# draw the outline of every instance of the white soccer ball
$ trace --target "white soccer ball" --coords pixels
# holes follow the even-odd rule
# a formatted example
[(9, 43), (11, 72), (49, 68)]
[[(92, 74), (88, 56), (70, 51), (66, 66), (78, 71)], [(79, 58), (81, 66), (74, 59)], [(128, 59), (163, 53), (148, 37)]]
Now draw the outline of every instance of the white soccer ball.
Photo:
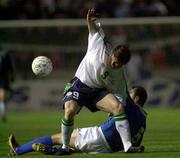
[(39, 56), (35, 58), (32, 63), (32, 70), (35, 75), (40, 76), (44, 76), (42, 77), (49, 75), (51, 72), (53, 68), (51, 60), (47, 57), (45, 56)]

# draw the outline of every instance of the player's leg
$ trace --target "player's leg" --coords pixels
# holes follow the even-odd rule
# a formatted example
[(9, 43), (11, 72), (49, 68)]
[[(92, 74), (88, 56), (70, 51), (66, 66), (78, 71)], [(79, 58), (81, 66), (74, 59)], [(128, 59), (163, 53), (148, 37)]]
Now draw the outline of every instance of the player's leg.
[[(37, 152), (47, 155), (51, 155), (55, 154), (58, 150), (58, 149), (52, 146), (48, 146), (44, 144), (37, 142), (39, 143), (34, 143), (32, 146), (33, 149)], [(53, 134), (51, 137), (53, 146), (54, 145), (62, 145), (62, 138), (61, 133), (56, 133), (58, 134)]]
[[(62, 134), (60, 133), (56, 133), (58, 134), (55, 134), (51, 136), (52, 138), (53, 145), (58, 145), (62, 144)], [(71, 135), (71, 136), (70, 140), (69, 145), (71, 148), (75, 148), (75, 141), (77, 137), (77, 131), (78, 130), (74, 129)]]
[[(61, 149), (61, 147), (59, 151), (57, 148), (46, 146), (45, 144), (39, 143), (35, 143), (34, 145), (33, 143), (33, 148), (35, 151), (48, 155), (46, 154), (50, 155), (54, 155), (59, 156), (57, 155), (62, 155)], [(77, 131), (75, 130), (73, 130), (70, 140), (70, 141), (69, 145), (71, 154), (73, 151), (73, 154), (76, 150), (75, 145), (75, 141), (77, 138)], [(58, 145), (62, 144), (62, 137), (61, 133), (56, 133), (58, 134), (55, 134), (51, 136), (53, 145)]]
[[(105, 144), (107, 143), (104, 143), (100, 130), (98, 126), (94, 126), (96, 127), (81, 128), (75, 129), (72, 134), (71, 136), (70, 145), (71, 149), (73, 149), (73, 153), (76, 152), (82, 152), (94, 154), (101, 153), (109, 153), (111, 150), (108, 145)], [(54, 143), (61, 143), (57, 140), (61, 140), (61, 139), (60, 135), (54, 135), (53, 138)], [(61, 148), (54, 154), (52, 154), (56, 156), (60, 156), (62, 155), (61, 152), (62, 149)]]
[(41, 137), (38, 138), (33, 140), (21, 145), (19, 145), (19, 142), (18, 144), (14, 136), (12, 134), (9, 138), (8, 143), (10, 147), (10, 153), (9, 153), (11, 156), (16, 155), (20, 155), (30, 152), (34, 151), (34, 148), (33, 150), (32, 145), (37, 143), (41, 143), (47, 146), (51, 147), (53, 144), (53, 142), (51, 136), (47, 136)]
[[(58, 133), (51, 136), (51, 144), (49, 143), (49, 139), (48, 139), (45, 137), (41, 137), (34, 140), (25, 144), (24, 146), (20, 146), (16, 148), (16, 150), (22, 148), (24, 149), (24, 153), (26, 153), (34, 150), (35, 151), (39, 152), (46, 155), (52, 155), (57, 152), (57, 148), (53, 147), (53, 145), (58, 145), (62, 144), (62, 142), (61, 133)], [(27, 147), (25, 148), (24, 148), (25, 146)]]
[(69, 149), (69, 144), (72, 132), (74, 128), (74, 117), (75, 115), (81, 108), (76, 101), (72, 100), (65, 102), (64, 107), (64, 119), (63, 117), (61, 125), (62, 141), (62, 149), (66, 150), (67, 152)]
[(2, 118), (2, 122), (3, 120), (5, 123), (6, 119), (6, 107), (5, 103), (6, 93), (5, 89), (1, 88), (0, 89), (0, 113)]
[(125, 113), (123, 105), (111, 94), (109, 93), (102, 99), (96, 103), (96, 106), (101, 110), (107, 112), (112, 113), (115, 120), (115, 122), (116, 128), (120, 135), (124, 146), (124, 150), (126, 151), (130, 148), (132, 144), (131, 143), (131, 137), (130, 132), (129, 125), (126, 114)]
[[(57, 134), (52, 135), (52, 139), (53, 145), (58, 145), (62, 144), (62, 134), (61, 133), (57, 133)], [(70, 149), (71, 148), (75, 148), (75, 141), (77, 137), (77, 131), (78, 130), (74, 129), (71, 135), (71, 136), (69, 144)]]
[(73, 144), (76, 151), (77, 152), (81, 152), (94, 154), (101, 153), (109, 153), (110, 150), (109, 145), (108, 146), (106, 142), (105, 144), (104, 138), (101, 133), (100, 127), (96, 126), (92, 127), (82, 128), (79, 128), (73, 131), (74, 137), (73, 134), (71, 138), (72, 142), (72, 146)]

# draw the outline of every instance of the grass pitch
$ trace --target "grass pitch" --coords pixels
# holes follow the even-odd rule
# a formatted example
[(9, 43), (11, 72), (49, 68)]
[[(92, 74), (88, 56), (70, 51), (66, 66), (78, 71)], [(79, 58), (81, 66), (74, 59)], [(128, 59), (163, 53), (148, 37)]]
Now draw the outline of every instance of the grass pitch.
[[(73, 157), (77, 158), (81, 157), (86, 158), (92, 157), (103, 158), (119, 158), (117, 157), (126, 158), (179, 158), (180, 156), (180, 109), (169, 109), (163, 108), (164, 109), (157, 108), (152, 109), (147, 109), (148, 114), (147, 125), (147, 129), (144, 138), (143, 143), (142, 143), (145, 147), (145, 152), (140, 154), (130, 154), (120, 153), (92, 155), (84, 154), (75, 154), (68, 156), (64, 157)], [(24, 143), (34, 138), (59, 132), (60, 130), (60, 125), (62, 113), (54, 112), (50, 112), (48, 113), (9, 113), (8, 120), (7, 124), (0, 123), (0, 158), (7, 158), (7, 155), (9, 148), (7, 144), (7, 138), (10, 133), (14, 134), (20, 143)], [(92, 126), (96, 125), (100, 125), (107, 118), (107, 114), (100, 112), (94, 113), (86, 112), (82, 112), (75, 118), (75, 126), (82, 127)], [(20, 157), (27, 158), (31, 158), (54, 157), (52, 156), (45, 156), (38, 153), (33, 152)]]

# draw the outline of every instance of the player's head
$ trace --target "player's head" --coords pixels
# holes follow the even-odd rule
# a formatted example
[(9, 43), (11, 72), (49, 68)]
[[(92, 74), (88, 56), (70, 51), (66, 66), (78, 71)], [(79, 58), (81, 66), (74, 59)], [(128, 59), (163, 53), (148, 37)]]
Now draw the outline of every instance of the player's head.
[(132, 87), (132, 88), (129, 93), (135, 104), (140, 105), (142, 107), (143, 107), (146, 101), (148, 96), (147, 97), (147, 92), (146, 91), (143, 87), (139, 86), (136, 86)]
[(113, 69), (117, 69), (122, 67), (124, 65), (128, 63), (131, 57), (131, 54), (129, 49), (127, 45), (122, 45), (124, 46), (119, 45), (113, 49), (110, 56), (110, 63), (109, 63), (111, 68)]

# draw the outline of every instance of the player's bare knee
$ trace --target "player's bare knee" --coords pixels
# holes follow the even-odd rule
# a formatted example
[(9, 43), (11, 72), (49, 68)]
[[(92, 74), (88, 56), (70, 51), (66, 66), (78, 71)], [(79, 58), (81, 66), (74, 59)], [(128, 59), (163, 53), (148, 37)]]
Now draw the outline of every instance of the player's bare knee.
[(76, 113), (76, 112), (78, 109), (79, 108), (76, 102), (72, 100), (73, 101), (67, 101), (69, 102), (65, 103), (65, 118), (68, 120), (72, 120), (74, 116)]
[(51, 138), (54, 146), (55, 145), (61, 144), (61, 135), (62, 134), (58, 133), (51, 136)]

